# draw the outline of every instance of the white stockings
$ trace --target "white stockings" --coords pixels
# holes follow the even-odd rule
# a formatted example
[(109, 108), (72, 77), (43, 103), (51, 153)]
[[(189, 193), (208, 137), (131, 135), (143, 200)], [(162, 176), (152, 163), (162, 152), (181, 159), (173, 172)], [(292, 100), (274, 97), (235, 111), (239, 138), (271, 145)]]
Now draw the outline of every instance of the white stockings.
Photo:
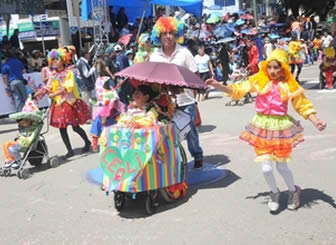
[[(276, 182), (273, 172), (273, 161), (269, 160), (267, 160), (262, 164), (262, 168), (263, 174), (267, 183), (269, 187), (273, 193), (277, 193), (279, 191)], [(296, 189), (294, 182), (294, 179), (291, 171), (286, 163), (280, 163), (276, 162), (276, 168), (277, 170), (284, 180), (287, 186), (289, 191), (294, 192)]]

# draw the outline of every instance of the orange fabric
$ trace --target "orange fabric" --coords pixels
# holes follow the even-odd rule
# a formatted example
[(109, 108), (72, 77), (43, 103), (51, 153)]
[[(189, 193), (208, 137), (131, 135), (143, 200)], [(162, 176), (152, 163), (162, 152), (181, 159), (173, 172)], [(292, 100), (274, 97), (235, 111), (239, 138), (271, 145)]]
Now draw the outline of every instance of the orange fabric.
[(326, 84), (328, 88), (332, 88), (333, 86), (333, 71), (325, 71), (325, 76)]
[(7, 142), (2, 145), (4, 154), (5, 156), (5, 161), (10, 162), (10, 161), (14, 161), (15, 160), (13, 156), (9, 153), (9, 148), (12, 146), (17, 144), (17, 142), (13, 141), (9, 141)]
[(287, 139), (280, 139), (282, 140), (277, 139), (269, 140), (255, 136), (244, 130), (240, 136), (240, 138), (243, 140), (254, 146), (254, 149), (257, 155), (257, 156), (268, 155), (273, 155), (280, 159), (287, 158), (289, 158), (292, 151), (292, 148), (297, 144), (303, 141), (303, 136), (302, 134), (298, 134), (295, 138)]

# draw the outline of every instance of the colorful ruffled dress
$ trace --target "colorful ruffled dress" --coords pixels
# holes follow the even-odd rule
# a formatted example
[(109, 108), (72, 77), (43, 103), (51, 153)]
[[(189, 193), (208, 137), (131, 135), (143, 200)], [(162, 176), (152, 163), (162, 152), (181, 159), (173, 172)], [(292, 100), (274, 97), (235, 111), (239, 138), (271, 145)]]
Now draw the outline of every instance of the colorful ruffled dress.
[(81, 99), (75, 80), (73, 70), (66, 69), (61, 72), (54, 72), (51, 76), (45, 89), (50, 93), (54, 93), (60, 90), (63, 90), (63, 93), (53, 98), (52, 104), (50, 112), (50, 125), (57, 128), (65, 128), (70, 125), (75, 126), (81, 125), (86, 123), (91, 118), (91, 114), (89, 109), (86, 103)]
[(281, 81), (270, 81), (267, 76), (266, 68), (269, 61), (261, 62), (260, 71), (254, 76), (250, 77), (248, 81), (237, 83), (230, 85), (234, 91), (229, 95), (235, 99), (241, 99), (246, 93), (251, 92), (257, 93), (256, 103), (255, 104), (256, 114), (251, 122), (246, 126), (245, 130), (241, 133), (240, 138), (253, 146), (257, 156), (255, 162), (262, 162), (266, 160), (272, 160), (285, 163), (289, 161), (292, 150), (297, 144), (303, 141), (303, 129), (298, 121), (294, 120), (288, 113), (288, 102), (291, 101), (295, 110), (306, 119), (311, 114), (316, 113), (311, 102), (304, 96), (304, 90), (295, 80), (289, 70), (288, 65), (282, 64), (288, 79), (287, 82)]

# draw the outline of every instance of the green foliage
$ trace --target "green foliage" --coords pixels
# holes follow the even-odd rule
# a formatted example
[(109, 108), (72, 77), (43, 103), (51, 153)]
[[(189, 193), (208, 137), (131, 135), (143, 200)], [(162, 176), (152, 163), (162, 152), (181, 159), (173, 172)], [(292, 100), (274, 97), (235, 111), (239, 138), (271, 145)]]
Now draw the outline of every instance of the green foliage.
[(13, 0), (0, 0), (0, 14), (28, 14), (26, 15), (35, 14), (43, 14), (45, 13), (44, 4), (43, 0), (19, 0), (21, 1)]

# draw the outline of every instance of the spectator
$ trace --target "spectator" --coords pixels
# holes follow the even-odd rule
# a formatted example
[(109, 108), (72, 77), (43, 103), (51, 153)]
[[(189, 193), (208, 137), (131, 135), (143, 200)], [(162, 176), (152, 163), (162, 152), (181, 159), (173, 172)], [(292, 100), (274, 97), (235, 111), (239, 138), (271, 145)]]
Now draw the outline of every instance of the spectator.
[(126, 14), (125, 13), (125, 8), (123, 7), (121, 7), (118, 12), (116, 19), (118, 29), (121, 30), (127, 23), (128, 25), (128, 18)]
[(81, 56), (79, 60), (77, 61), (76, 66), (79, 72), (79, 82), (80, 86), (79, 87), (83, 101), (89, 106), (90, 111), (92, 111), (92, 104), (88, 101), (93, 98), (93, 91), (95, 87), (95, 79), (94, 75), (95, 71), (95, 67), (90, 66), (88, 61), (90, 57), (90, 54), (87, 48), (82, 48), (80, 54)]
[(14, 47), (18, 49), (20, 48), (19, 35), (19, 30), (17, 29), (15, 29), (13, 34), (10, 39), (10, 44), (11, 42), (12, 47)]
[(5, 64), (2, 67), (1, 72), (3, 81), (5, 84), (5, 86), (9, 88), (13, 97), (15, 105), (16, 111), (16, 112), (20, 112), (22, 109), (27, 98), (27, 95), (24, 82), (23, 74), (24, 70), (24, 66), (22, 62), (17, 58), (16, 53), (16, 49), (12, 47), (9, 51), (9, 57)]
[(323, 49), (329, 47), (330, 47), (331, 42), (333, 41), (333, 37), (326, 31), (325, 31), (321, 39), (321, 48)]

